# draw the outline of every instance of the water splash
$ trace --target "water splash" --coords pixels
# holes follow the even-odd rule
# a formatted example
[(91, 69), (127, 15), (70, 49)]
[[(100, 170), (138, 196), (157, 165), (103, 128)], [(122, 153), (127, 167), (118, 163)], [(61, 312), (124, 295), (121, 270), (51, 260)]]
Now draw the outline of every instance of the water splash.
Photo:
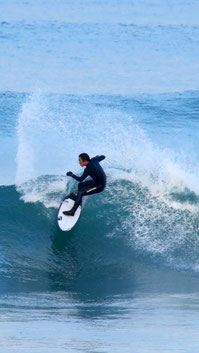
[[(22, 109), (19, 115), (17, 131), (18, 139), (17, 168), (16, 184), (22, 189), (22, 185), (26, 185), (24, 189), (24, 200), (29, 201), (44, 200), (45, 184), (40, 177), (48, 175), (60, 177), (59, 190), (63, 191), (63, 182), (62, 177), (68, 169), (76, 173), (83, 172), (78, 165), (78, 154), (85, 151), (91, 155), (106, 154), (106, 159), (103, 165), (107, 171), (109, 180), (124, 179), (145, 188), (155, 197), (175, 208), (199, 211), (198, 194), (199, 196), (198, 174), (196, 173), (197, 165), (189, 164), (189, 159), (182, 153), (178, 155), (171, 150), (160, 148), (151, 141), (143, 130), (134, 121), (133, 117), (117, 110), (101, 101), (95, 97), (62, 96), (58, 95), (47, 96), (37, 92), (29, 97), (28, 101), (22, 105)], [(52, 177), (52, 184), (46, 181), (46, 194), (51, 193), (53, 187), (57, 188)], [(65, 187), (70, 188), (69, 177)], [(32, 186), (27, 187), (28, 180)], [(39, 197), (40, 189), (43, 196)], [(36, 187), (32, 187), (35, 182)]]

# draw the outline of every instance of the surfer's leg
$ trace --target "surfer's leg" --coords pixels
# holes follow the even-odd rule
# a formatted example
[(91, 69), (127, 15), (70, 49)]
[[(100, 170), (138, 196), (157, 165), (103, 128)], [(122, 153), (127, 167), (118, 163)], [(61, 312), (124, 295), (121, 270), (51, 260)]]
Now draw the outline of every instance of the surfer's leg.
[(94, 181), (92, 180), (89, 180), (81, 182), (78, 184), (78, 191), (84, 191), (88, 189), (90, 187), (94, 185)]
[(81, 203), (82, 201), (82, 197), (90, 194), (98, 192), (99, 191), (96, 191), (98, 188), (92, 180), (90, 180), (85, 182), (79, 183), (78, 188), (78, 189), (82, 191), (78, 191), (75, 201), (74, 205), (71, 210), (67, 211), (64, 211), (63, 214), (66, 215), (74, 216), (75, 213), (77, 209)]
[(75, 202), (71, 210), (67, 211), (64, 211), (63, 214), (66, 215), (74, 216), (75, 212), (81, 203), (84, 192), (85, 191), (78, 191), (75, 201)]
[(94, 194), (102, 192), (104, 189), (105, 188), (100, 185), (93, 185), (84, 192), (84, 196), (88, 196)]
[(75, 201), (75, 202), (71, 210), (62, 212), (65, 215), (69, 215), (73, 216), (75, 212), (81, 203), (82, 199), (82, 197), (85, 191), (92, 187), (94, 184), (93, 180), (86, 180), (88, 181), (80, 182), (78, 185), (78, 190), (77, 192), (73, 192), (69, 194), (66, 198), (70, 198)]
[(75, 202), (71, 210), (63, 212), (64, 215), (69, 215), (74, 216), (75, 213), (77, 209), (81, 203), (82, 202), (82, 198), (87, 190), (93, 187), (94, 183), (92, 180), (87, 180), (89, 181), (81, 182), (78, 185), (78, 190), (77, 194), (75, 198)]
[[(81, 203), (83, 195), (84, 196), (88, 196), (93, 194), (102, 192), (104, 189), (105, 188), (100, 185), (95, 185), (92, 181), (88, 184), (87, 182), (87, 187), (82, 188), (82, 191), (78, 191), (76, 199), (74, 205), (71, 210), (63, 212), (64, 215), (67, 215), (74, 216), (75, 212)], [(86, 185), (86, 182), (85, 183)]]

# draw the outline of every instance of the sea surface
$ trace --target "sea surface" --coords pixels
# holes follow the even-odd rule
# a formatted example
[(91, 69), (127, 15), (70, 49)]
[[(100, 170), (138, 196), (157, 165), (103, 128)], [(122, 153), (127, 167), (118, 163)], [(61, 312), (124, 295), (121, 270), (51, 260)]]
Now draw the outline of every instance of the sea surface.
[[(0, 0), (0, 247), (0, 353), (79, 353), (199, 353), (199, 88), (199, 0), (39, 0)], [(107, 157), (101, 163), (107, 174), (107, 188), (103, 193), (85, 198), (80, 219), (71, 232), (60, 232), (56, 220), (58, 207), (67, 192), (77, 189), (77, 183), (64, 175), (70, 170), (80, 175), (82, 170), (78, 163), (78, 155), (85, 151), (91, 156), (103, 154)]]

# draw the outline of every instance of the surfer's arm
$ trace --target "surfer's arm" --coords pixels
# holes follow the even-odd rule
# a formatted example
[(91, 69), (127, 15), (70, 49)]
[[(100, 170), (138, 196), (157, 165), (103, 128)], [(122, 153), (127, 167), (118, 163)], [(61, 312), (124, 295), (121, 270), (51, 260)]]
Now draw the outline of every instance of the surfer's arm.
[(83, 176), (79, 176), (81, 177), (74, 175), (76, 174), (73, 174), (70, 176), (76, 180), (81, 182), (82, 181), (88, 177), (88, 171), (85, 169), (82, 175)]
[(95, 157), (99, 162), (105, 159), (106, 157), (103, 155), (99, 155), (101, 156), (97, 156)]

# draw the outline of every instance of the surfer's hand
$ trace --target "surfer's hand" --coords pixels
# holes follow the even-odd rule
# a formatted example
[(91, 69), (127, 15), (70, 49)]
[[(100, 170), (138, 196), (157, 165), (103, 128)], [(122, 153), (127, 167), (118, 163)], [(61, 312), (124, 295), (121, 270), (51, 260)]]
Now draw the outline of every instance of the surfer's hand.
[(66, 175), (72, 177), (73, 175), (74, 174), (70, 171), (66, 173)]

